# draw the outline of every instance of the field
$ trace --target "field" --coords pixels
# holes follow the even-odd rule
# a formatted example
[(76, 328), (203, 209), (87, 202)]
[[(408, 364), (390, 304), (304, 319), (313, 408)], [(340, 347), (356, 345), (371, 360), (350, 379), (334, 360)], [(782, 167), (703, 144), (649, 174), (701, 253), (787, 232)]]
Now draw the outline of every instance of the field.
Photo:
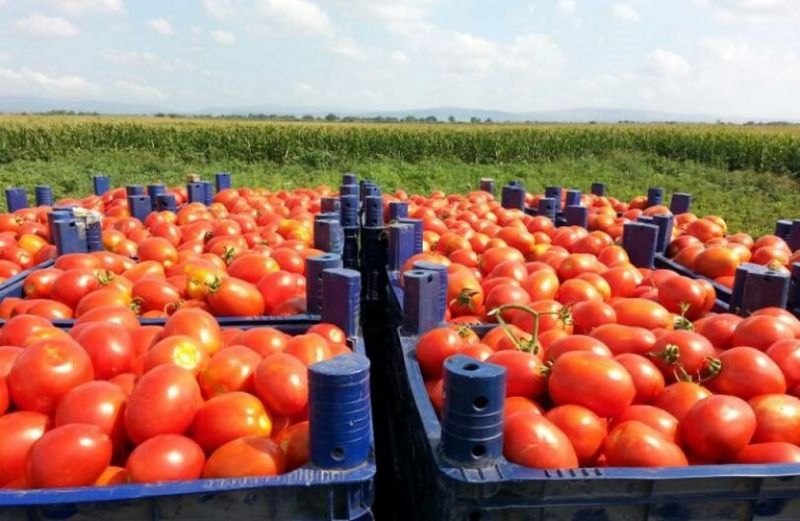
[(57, 197), (89, 192), (91, 173), (109, 173), (115, 184), (161, 181), (171, 184), (181, 183), (189, 171), (207, 176), (218, 171), (231, 171), (240, 184), (287, 187), (323, 183), (337, 185), (341, 172), (350, 170), (377, 181), (386, 191), (403, 188), (411, 192), (428, 192), (433, 189), (461, 192), (474, 188), (481, 177), (496, 177), (500, 183), (521, 178), (530, 191), (538, 192), (551, 183), (587, 190), (592, 181), (606, 181), (611, 195), (626, 199), (658, 184), (669, 191), (693, 192), (696, 213), (725, 215), (732, 229), (769, 234), (776, 218), (797, 216), (800, 205), (800, 130), (796, 127), (743, 127), (714, 125), (516, 125), (320, 123), (277, 123), (221, 120), (156, 118), (0, 116), (0, 182), (3, 186), (53, 184)]

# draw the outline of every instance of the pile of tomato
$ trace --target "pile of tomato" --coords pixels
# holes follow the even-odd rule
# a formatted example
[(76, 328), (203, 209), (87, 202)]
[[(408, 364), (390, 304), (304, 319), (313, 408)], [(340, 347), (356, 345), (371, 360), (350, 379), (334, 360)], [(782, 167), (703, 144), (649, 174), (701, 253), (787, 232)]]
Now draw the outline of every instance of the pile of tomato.
[(308, 400), (307, 367), (317, 362), (350, 353), (343, 331), (329, 323), (312, 326), (305, 334), (290, 336), (268, 326), (248, 329), (221, 328), (214, 317), (199, 309), (179, 309), (161, 326), (141, 325), (129, 307), (109, 307), (92, 317), (84, 314), (69, 332), (57, 328), (40, 316), (21, 314), (7, 321), (0, 331), (0, 488), (12, 489), (91, 486), (232, 477), (277, 475), (305, 465), (309, 461)]
[[(447, 266), (448, 278), (446, 318), (451, 324), (421, 335), (416, 352), (432, 403), (440, 413), (443, 401), (443, 363), (457, 353), (506, 368), (504, 455), (509, 461), (534, 468), (566, 468), (584, 466), (681, 466), (691, 464), (800, 462), (800, 321), (785, 309), (765, 308), (745, 318), (727, 313), (714, 313), (716, 294), (710, 282), (690, 279), (668, 270), (639, 269), (630, 264), (626, 252), (618, 245), (622, 223), (639, 217), (629, 212), (657, 214), (668, 209), (655, 207), (642, 210), (644, 199), (621, 203), (590, 196), (585, 201), (594, 208), (589, 230), (573, 226), (557, 228), (549, 219), (503, 208), (487, 194), (447, 195), (439, 192), (425, 198), (398, 193), (384, 200), (409, 200), (409, 215), (424, 221), (424, 252), (407, 260), (401, 272), (422, 260)], [(468, 325), (476, 323), (495, 324), (481, 339)], [(676, 241), (685, 233), (679, 223)], [(736, 245), (737, 236), (724, 239)], [(759, 249), (772, 239), (763, 239)]]
[[(320, 198), (331, 193), (327, 187), (312, 190), (302, 189), (275, 193), (245, 189), (219, 191), (210, 207), (195, 203), (185, 204), (176, 212), (152, 212), (143, 222), (127, 215), (127, 200), (123, 189), (111, 191), (101, 198), (95, 196), (79, 201), (83, 206), (104, 211), (102, 238), (105, 251), (88, 254), (72, 254), (59, 257), (52, 268), (32, 272), (24, 281), (22, 299), (5, 299), (0, 305), (0, 319), (26, 313), (53, 319), (76, 318), (95, 308), (111, 305), (131, 306), (142, 317), (165, 317), (182, 307), (198, 307), (218, 316), (292, 315), (305, 312), (305, 260), (323, 252), (312, 247), (314, 214), (319, 212)], [(2, 248), (3, 235), (0, 235), (0, 254), (29, 255), (29, 262), (7, 272), (13, 275), (41, 259), (54, 256), (53, 246), (47, 245), (47, 208), (18, 210), (10, 221), (19, 229), (11, 230), (0, 219), (0, 233), (14, 234), (19, 247)]]

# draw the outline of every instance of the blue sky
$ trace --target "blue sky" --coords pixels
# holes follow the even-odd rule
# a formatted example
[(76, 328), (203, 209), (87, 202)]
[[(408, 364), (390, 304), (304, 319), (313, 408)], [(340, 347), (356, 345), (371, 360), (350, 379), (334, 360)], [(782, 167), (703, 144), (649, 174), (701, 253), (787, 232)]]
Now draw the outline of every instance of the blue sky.
[(94, 99), (156, 105), (181, 110), (260, 104), (358, 109), (401, 109), (447, 106), (524, 111), (585, 107), (616, 107), (737, 116), (800, 118), (800, 0), (404, 0), (37, 0), (0, 0), (0, 96)]

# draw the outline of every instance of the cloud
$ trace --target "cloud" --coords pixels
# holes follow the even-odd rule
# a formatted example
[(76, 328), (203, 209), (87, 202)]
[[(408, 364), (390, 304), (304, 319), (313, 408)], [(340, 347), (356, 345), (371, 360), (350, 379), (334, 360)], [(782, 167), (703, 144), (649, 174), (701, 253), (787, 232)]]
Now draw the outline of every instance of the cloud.
[(155, 87), (123, 80), (120, 80), (115, 83), (116, 90), (125, 96), (145, 100), (164, 100), (167, 96), (162, 91)]
[(111, 49), (100, 52), (101, 58), (106, 61), (117, 65), (134, 66), (143, 66), (149, 68), (166, 72), (171, 72), (176, 70), (193, 71), (198, 68), (195, 64), (178, 58), (170, 60), (162, 58), (154, 53), (150, 52), (119, 50), (114, 50)]
[(612, 7), (612, 14), (617, 18), (626, 22), (634, 23), (638, 22), (640, 18), (639, 15), (635, 9), (628, 5), (623, 3), (615, 3)]
[(396, 65), (404, 65), (410, 62), (410, 59), (407, 54), (401, 51), (392, 51), (389, 56), (391, 61)]
[(691, 67), (685, 58), (678, 54), (667, 50), (657, 49), (647, 55), (647, 63), (651, 71), (658, 75), (673, 78), (682, 78), (691, 75)]
[(327, 14), (318, 4), (308, 0), (203, 0), (203, 5), (207, 13), (215, 19), (231, 24), (236, 24), (255, 34), (270, 36), (318, 35), (331, 36), (335, 33), (333, 22)]
[(740, 38), (729, 38), (705, 37), (701, 42), (702, 47), (718, 60), (727, 63), (741, 63), (749, 61), (753, 59), (753, 51), (749, 43)]
[(315, 90), (313, 86), (308, 83), (304, 82), (299, 82), (295, 87), (295, 89), (298, 93), (305, 94), (313, 93)]
[(71, 15), (79, 15), (92, 12), (96, 12), (112, 14), (122, 14), (126, 12), (122, 0), (48, 0), (48, 2), (53, 8)]
[(4, 68), (0, 67), (0, 92), (6, 93), (23, 94), (27, 95), (32, 93), (54, 95), (58, 97), (76, 97), (93, 96), (100, 92), (99, 87), (80, 76), (75, 75), (53, 76), (24, 67), (18, 69)]
[(173, 35), (173, 29), (169, 21), (163, 18), (159, 18), (157, 19), (152, 19), (148, 21), (148, 26), (153, 30), (163, 35)]
[(768, 23), (775, 22), (792, 23), (800, 21), (800, 3), (796, 0), (707, 0), (699, 5), (713, 7), (715, 11), (715, 17), (719, 20), (725, 22), (733, 22)]
[(14, 25), (17, 30), (30, 36), (42, 38), (50, 38), (73, 37), (78, 34), (78, 29), (70, 22), (63, 18), (46, 16), (39, 14), (34, 14), (25, 18), (17, 20)]
[(576, 5), (575, 0), (556, 0), (556, 11), (560, 14), (566, 16), (570, 16), (574, 14), (576, 10)]
[(368, 56), (367, 51), (351, 38), (347, 37), (343, 37), (336, 40), (329, 45), (328, 49), (331, 53), (355, 60), (365, 60)]
[(213, 39), (218, 43), (222, 45), (230, 45), (236, 42), (236, 37), (234, 33), (230, 31), (219, 30), (215, 30), (211, 32), (211, 34)]

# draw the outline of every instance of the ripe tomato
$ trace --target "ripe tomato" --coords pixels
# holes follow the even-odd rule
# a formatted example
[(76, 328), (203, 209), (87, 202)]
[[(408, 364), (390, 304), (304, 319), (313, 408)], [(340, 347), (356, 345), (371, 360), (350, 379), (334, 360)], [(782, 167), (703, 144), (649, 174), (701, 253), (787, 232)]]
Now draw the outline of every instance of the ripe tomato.
[(208, 356), (194, 338), (183, 335), (173, 335), (160, 340), (154, 345), (142, 356), (140, 361), (142, 370), (145, 373), (160, 365), (169, 364), (175, 365), (185, 369), (196, 375), (204, 371), (208, 363)]
[(178, 252), (170, 241), (161, 237), (149, 237), (138, 243), (138, 256), (141, 261), (153, 261), (157, 262), (166, 268), (169, 268), (178, 262)]
[(0, 416), (2, 416), (8, 409), (10, 403), (10, 399), (7, 385), (5, 376), (0, 376)]
[(140, 325), (135, 314), (130, 308), (122, 306), (104, 306), (92, 309), (81, 315), (75, 322), (76, 326), (82, 324), (94, 322), (101, 322), (117, 324), (122, 326), (131, 331), (137, 329)]
[(333, 324), (325, 323), (312, 325), (307, 331), (307, 333), (314, 333), (318, 334), (327, 340), (330, 344), (346, 344), (347, 338), (343, 330)]
[(220, 326), (214, 317), (208, 313), (198, 308), (181, 308), (169, 317), (164, 326), (164, 336), (179, 335), (185, 335), (194, 338), (210, 357), (223, 346), (223, 339)]
[(752, 441), (753, 443), (772, 442), (787, 442), (797, 445), (800, 441), (800, 398), (783, 394), (766, 394), (750, 399), (749, 403), (755, 414), (757, 425)]
[(282, 332), (274, 328), (268, 327), (258, 327), (243, 331), (236, 339), (234, 343), (249, 347), (263, 357), (274, 353), (281, 352), (285, 349), (289, 336)]
[(644, 328), (628, 326), (617, 324), (606, 324), (596, 327), (591, 331), (590, 335), (604, 343), (616, 355), (624, 353), (633, 353), (642, 355), (646, 355), (652, 351), (656, 342), (656, 336), (650, 331)]
[(308, 401), (307, 367), (298, 359), (286, 353), (276, 353), (266, 357), (258, 366), (254, 375), (254, 382), (257, 395), (262, 401), (270, 412), (286, 416), (295, 416), (305, 411)]
[(277, 442), (269, 438), (254, 436), (249, 436), (233, 440), (217, 448), (209, 457), (202, 472), (202, 477), (207, 479), (258, 476), (272, 476), (281, 474), (285, 471), (295, 468), (287, 466), (287, 459)]
[(503, 447), (504, 455), (509, 461), (528, 467), (544, 469), (553, 469), (576, 468), (579, 463), (576, 453), (570, 442), (569, 438), (555, 425), (548, 419), (538, 414), (519, 413), (510, 417), (504, 422), (504, 432)]
[(768, 315), (753, 315), (739, 322), (734, 331), (732, 339), (732, 344), (738, 346), (749, 346), (764, 351), (771, 345), (779, 340), (790, 339), (794, 339), (795, 336), (791, 326), (785, 321), (777, 317)]
[(134, 301), (138, 304), (140, 313), (145, 313), (149, 311), (168, 311), (175, 308), (181, 300), (181, 295), (178, 289), (162, 279), (152, 278), (144, 278), (134, 283), (132, 290), (132, 296)]
[(630, 375), (633, 380), (636, 393), (633, 404), (645, 404), (650, 403), (662, 393), (665, 387), (665, 381), (663, 375), (655, 365), (648, 359), (643, 356), (633, 353), (624, 353), (616, 356), (614, 359), (623, 366)]
[(10, 318), (0, 330), (0, 345), (7, 346), (15, 346), (22, 347), (26, 346), (30, 338), (37, 332), (51, 327), (50, 321), (42, 317), (30, 315), (19, 315)]
[(667, 412), (657, 407), (649, 405), (631, 405), (616, 417), (613, 420), (609, 428), (613, 430), (618, 425), (628, 421), (639, 421), (658, 431), (662, 437), (669, 441), (674, 442), (678, 442), (679, 424), (677, 419)]
[(554, 362), (548, 381), (549, 394), (554, 403), (559, 405), (568, 404), (582, 405), (602, 417), (613, 417), (631, 404), (636, 394), (634, 383), (630, 375), (622, 365), (610, 358), (590, 352), (577, 351), (564, 354)]
[(211, 288), (207, 296), (207, 300), (213, 312), (219, 316), (237, 316), (250, 317), (263, 315), (265, 311), (264, 299), (256, 286), (239, 279), (229, 277), (222, 280)]
[(721, 369), (719, 373), (707, 383), (708, 388), (715, 393), (732, 395), (747, 400), (763, 394), (782, 394), (786, 392), (786, 380), (778, 365), (765, 353), (756, 349), (748, 347), (736, 347), (722, 353), (719, 358)]
[(26, 469), (26, 481), (32, 488), (56, 488), (86, 486), (93, 484), (110, 464), (113, 450), (111, 441), (101, 428), (95, 425), (76, 423), (59, 426), (47, 432), (32, 445), (27, 456)]
[(54, 338), (37, 342), (27, 347), (16, 359), (8, 376), (7, 384), (13, 401), (19, 409), (39, 412), (50, 415), (54, 412), (61, 397), (74, 387), (94, 379), (94, 375), (90, 358), (80, 346), (69, 338), (63, 339)]
[(531, 300), (533, 301), (554, 299), (558, 291), (560, 283), (558, 277), (553, 269), (547, 266), (547, 269), (540, 269), (530, 274), (522, 283), (522, 287), (529, 295)]
[(74, 333), (74, 338), (84, 349), (91, 360), (96, 379), (107, 380), (119, 374), (130, 372), (132, 367), (134, 356), (134, 351), (130, 332), (122, 326), (112, 323), (95, 322), (86, 324)]
[(284, 352), (297, 358), (308, 367), (316, 363), (332, 358), (333, 354), (326, 339), (319, 335), (314, 333), (307, 333), (292, 337), (288, 340)]
[(727, 313), (724, 313), (716, 315), (708, 316), (694, 322), (694, 328), (695, 332), (707, 338), (715, 348), (724, 350), (733, 347), (733, 334), (736, 327), (743, 319), (739, 316)]
[(283, 302), (297, 296), (305, 296), (306, 288), (305, 278), (300, 275), (281, 270), (269, 274), (263, 277), (256, 285), (264, 300), (264, 314), (269, 315), (273, 314), (273, 310)]
[(590, 334), (596, 327), (616, 322), (616, 314), (612, 306), (604, 302), (594, 301), (578, 302), (572, 306), (572, 315), (574, 332), (578, 334)]
[(200, 478), (205, 462), (205, 456), (200, 446), (189, 438), (175, 434), (160, 434), (148, 439), (136, 447), (129, 456), (126, 467), (131, 483), (146, 483), (193, 480)]
[(445, 359), (454, 354), (462, 347), (463, 343), (461, 338), (455, 330), (451, 328), (438, 328), (427, 332), (421, 336), (416, 348), (416, 356), (423, 374), (426, 379), (435, 378), (441, 378), (443, 373), (443, 364)]
[(692, 320), (698, 318), (711, 310), (715, 301), (706, 297), (708, 297), (703, 286), (700, 282), (684, 277), (669, 277), (657, 288), (658, 292), (658, 301), (670, 312), (677, 314), (683, 314), (687, 319)]
[(607, 464), (612, 467), (679, 467), (688, 465), (687, 458), (679, 446), (663, 437), (661, 432), (639, 421), (632, 420), (620, 423), (613, 428), (609, 434), (604, 446)]
[(26, 458), (30, 448), (44, 433), (50, 426), (50, 420), (47, 415), (26, 411), (17, 411), (0, 416), (0, 454), (0, 489), (10, 483), (24, 477)]
[(716, 354), (714, 348), (706, 338), (694, 332), (685, 330), (666, 331), (658, 337), (651, 356), (655, 364), (662, 372), (668, 381), (679, 381), (684, 372), (692, 377), (699, 375), (709, 367), (710, 361)]
[[(783, 321), (790, 326), (795, 335), (795, 338), (800, 339), (800, 319), (794, 316), (791, 312), (786, 309), (774, 307), (766, 307), (753, 312), (753, 315), (764, 315), (773, 316)], [(798, 253), (798, 260), (800, 260), (800, 253)]]
[(54, 280), (51, 295), (54, 300), (61, 302), (74, 309), (82, 298), (99, 287), (100, 281), (96, 270), (89, 268), (78, 268), (65, 271)]
[(153, 369), (140, 378), (130, 396), (125, 414), (125, 425), (129, 438), (136, 444), (160, 434), (181, 434), (189, 428), (197, 411), (202, 403), (202, 398), (198, 384), (191, 372), (174, 365), (162, 365)]
[(304, 465), (310, 461), (309, 425), (308, 421), (304, 421), (289, 426), (274, 438), (280, 447), (285, 457), (285, 471), (291, 471)]
[(754, 443), (745, 447), (737, 454), (735, 459), (736, 463), (745, 464), (797, 463), (800, 463), (800, 447), (791, 443), (781, 442), (768, 442), (764, 443)]
[(56, 427), (74, 423), (97, 425), (111, 440), (115, 448), (122, 448), (126, 440), (124, 424), (124, 412), (127, 401), (127, 396), (118, 386), (106, 381), (93, 381), (79, 385), (71, 390), (61, 399), (56, 410), (54, 419)]
[(672, 325), (672, 317), (668, 311), (661, 305), (655, 302), (641, 298), (626, 298), (617, 300), (611, 304), (617, 314), (617, 323), (630, 326), (640, 327), (651, 330), (656, 329), (666, 329)]
[(548, 361), (555, 360), (562, 355), (568, 352), (577, 351), (585, 351), (592, 352), (605, 357), (611, 358), (612, 354), (608, 347), (600, 341), (592, 337), (583, 335), (571, 335), (554, 340), (546, 349), (543, 358)]
[(107, 467), (95, 481), (92, 485), (95, 486), (106, 486), (127, 484), (129, 480), (128, 472), (124, 468), (111, 465)]
[(254, 394), (254, 374), (262, 359), (258, 352), (243, 345), (233, 345), (219, 351), (212, 356), (205, 370), (200, 374), (198, 379), (203, 395), (207, 399), (226, 393), (240, 391)]
[(607, 434), (607, 426), (606, 421), (587, 408), (576, 405), (562, 405), (552, 409), (544, 415), (568, 437), (581, 466), (589, 466), (594, 465), (599, 455)]
[(56, 279), (65, 272), (61, 270), (53, 268), (37, 270), (26, 277), (23, 286), (23, 293), (26, 298), (50, 298)]
[(653, 405), (666, 411), (676, 418), (678, 421), (682, 421), (690, 409), (698, 402), (712, 395), (712, 392), (696, 383), (680, 381), (666, 386), (663, 393), (652, 402)]
[(698, 402), (692, 407), (681, 422), (681, 435), (687, 447), (696, 455), (707, 460), (719, 462), (731, 461), (737, 453), (749, 444), (756, 430), (756, 415), (746, 401), (733, 396), (713, 395)]
[(269, 437), (272, 429), (271, 420), (260, 401), (255, 396), (241, 392), (233, 392), (214, 397), (202, 405), (195, 417), (191, 430), (193, 439), (206, 451), (212, 451), (232, 440), (247, 436)]
[(541, 408), (531, 399), (520, 396), (512, 396), (506, 398), (504, 404), (504, 419), (507, 419), (516, 414), (527, 413), (538, 414), (542, 414)]
[[(510, 284), (501, 284), (487, 291), (484, 304), (487, 313), (503, 305), (513, 304), (524, 305), (530, 303), (530, 297), (525, 290), (518, 286)], [(507, 314), (505, 311), (502, 316), (506, 318)]]
[(544, 394), (546, 387), (546, 379), (543, 372), (544, 366), (540, 357), (531, 353), (509, 349), (496, 352), (487, 358), (486, 362), (502, 366), (506, 369), (506, 397), (518, 396), (534, 399)]
[(603, 301), (603, 296), (592, 283), (582, 279), (577, 278), (563, 281), (559, 288), (556, 296), (556, 300), (565, 305), (575, 304), (575, 303), (591, 301)]
[(787, 387), (790, 394), (796, 395), (800, 394), (800, 340), (780, 340), (769, 346), (766, 353), (779, 367), (786, 380)]

